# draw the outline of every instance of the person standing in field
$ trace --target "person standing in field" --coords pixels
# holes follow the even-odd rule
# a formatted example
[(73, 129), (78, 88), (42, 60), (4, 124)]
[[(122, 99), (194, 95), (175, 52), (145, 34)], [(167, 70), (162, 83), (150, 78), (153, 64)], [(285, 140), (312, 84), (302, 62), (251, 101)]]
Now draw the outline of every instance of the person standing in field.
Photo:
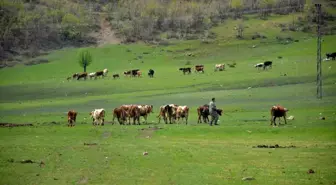
[(212, 125), (214, 121), (214, 125), (218, 125), (217, 122), (219, 117), (217, 111), (215, 103), (215, 98), (212, 98), (211, 102), (209, 104), (209, 112), (211, 116), (210, 126), (212, 126)]

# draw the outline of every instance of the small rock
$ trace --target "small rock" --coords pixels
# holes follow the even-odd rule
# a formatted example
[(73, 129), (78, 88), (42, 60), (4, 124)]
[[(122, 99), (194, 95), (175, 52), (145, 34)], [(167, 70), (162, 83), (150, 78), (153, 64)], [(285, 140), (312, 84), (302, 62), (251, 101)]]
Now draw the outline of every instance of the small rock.
[(251, 180), (255, 180), (255, 178), (251, 177), (243, 177), (242, 180), (244, 181)]
[(294, 120), (294, 115), (293, 117), (292, 115), (288, 117), (287, 120)]

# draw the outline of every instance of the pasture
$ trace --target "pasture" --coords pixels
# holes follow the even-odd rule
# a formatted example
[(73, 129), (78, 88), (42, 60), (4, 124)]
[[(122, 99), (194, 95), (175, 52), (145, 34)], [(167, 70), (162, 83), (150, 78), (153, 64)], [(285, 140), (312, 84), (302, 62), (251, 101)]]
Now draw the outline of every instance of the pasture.
[[(336, 61), (323, 62), (323, 100), (316, 99), (316, 39), (309, 34), (290, 32), (281, 33), (271, 24), (287, 20), (279, 16), (266, 21), (249, 21), (250, 33), (266, 29), (265, 27), (258, 29), (259, 24), (270, 29), (264, 32), (270, 38), (265, 40), (236, 40), (228, 35), (230, 22), (213, 30), (218, 34), (216, 39), (205, 43), (201, 41), (177, 41), (167, 46), (153, 46), (144, 44), (112, 45), (99, 48), (89, 48), (94, 58), (87, 70), (91, 72), (108, 68), (109, 76), (103, 79), (80, 81), (75, 80), (67, 81), (66, 78), (74, 73), (82, 71), (77, 62), (78, 49), (70, 48), (57, 51), (42, 57), (51, 61), (50, 63), (31, 66), (17, 66), (0, 70), (0, 123), (33, 123), (33, 127), (0, 128), (0, 184), (175, 184), (331, 184), (336, 184), (336, 131)], [(149, 124), (124, 126), (117, 124), (111, 125), (112, 109), (123, 104), (148, 104), (154, 106), (154, 113), (149, 116)], [(156, 124), (159, 106), (170, 103), (190, 106), (189, 124)], [(198, 106), (208, 103), (212, 97), (216, 97), (218, 107), (223, 109), (225, 113), (220, 119), (219, 126), (211, 126), (204, 124), (197, 124), (196, 110)], [(289, 108), (288, 116), (293, 115), (295, 119), (289, 120), (287, 125), (276, 127), (270, 127), (270, 107), (276, 103)], [(105, 127), (93, 127), (88, 113), (95, 108), (104, 108), (107, 112)], [(323, 58), (326, 52), (334, 52), (336, 36), (325, 36), (322, 45)], [(205, 67), (205, 74), (192, 73), (184, 76), (179, 67), (191, 67), (202, 63)], [(66, 127), (66, 112), (71, 109), (78, 111), (76, 127), (71, 128)], [(281, 45), (273, 37), (278, 34), (294, 37), (300, 41)], [(143, 76), (139, 78), (127, 78), (122, 75), (122, 71), (140, 68)], [(255, 64), (267, 60), (273, 61), (273, 68), (265, 71), (254, 68)], [(292, 148), (252, 148), (258, 145), (296, 146)], [(225, 71), (214, 72), (214, 65), (225, 63)], [(147, 73), (150, 68), (155, 70), (154, 78), (148, 78)], [(30, 164), (21, 164), (20, 161), (29, 159), (38, 162)], [(256, 180), (242, 181), (242, 177), (252, 177)], [(113, 79), (112, 74), (120, 73), (120, 79)], [(237, 66), (231, 69), (227, 64), (235, 62)], [(307, 173), (309, 169), (313, 169), (315, 173)], [(149, 155), (142, 155), (146, 150)], [(94, 145), (83, 145), (88, 142)], [(321, 115), (327, 119), (321, 120)], [(45, 165), (39, 165), (42, 160)]]

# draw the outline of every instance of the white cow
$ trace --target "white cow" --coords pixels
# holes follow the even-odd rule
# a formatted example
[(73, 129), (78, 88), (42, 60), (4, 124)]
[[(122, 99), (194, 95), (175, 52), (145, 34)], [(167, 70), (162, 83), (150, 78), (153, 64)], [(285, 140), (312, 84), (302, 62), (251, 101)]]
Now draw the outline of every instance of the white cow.
[(105, 68), (103, 71), (103, 76), (107, 76), (108, 71), (109, 70)]
[(216, 64), (215, 67), (215, 71), (220, 70), (218, 71), (223, 71), (225, 68), (225, 64)]
[(255, 65), (255, 68), (261, 69), (262, 67), (263, 69), (264, 63), (259, 63)]
[(91, 79), (93, 79), (91, 78), (96, 77), (96, 72), (91, 72), (93, 73), (89, 73), (90, 80)]
[(101, 125), (105, 125), (104, 124), (105, 111), (102, 107), (101, 109), (96, 109), (90, 113), (90, 115), (93, 120), (93, 125), (97, 125), (97, 124)]

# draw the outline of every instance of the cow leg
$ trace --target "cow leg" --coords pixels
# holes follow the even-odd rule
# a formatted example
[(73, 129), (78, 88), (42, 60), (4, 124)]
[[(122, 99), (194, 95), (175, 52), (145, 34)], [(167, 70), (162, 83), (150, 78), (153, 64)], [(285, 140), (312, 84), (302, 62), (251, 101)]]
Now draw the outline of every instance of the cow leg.
[(202, 123), (201, 116), (199, 114), (198, 118), (198, 122), (196, 123)]
[(287, 124), (286, 120), (286, 116), (283, 116), (285, 123), (286, 124)]
[(186, 126), (188, 123), (188, 116), (185, 117), (186, 121)]
[(101, 126), (104, 126), (104, 119), (103, 117)]
[(276, 117), (274, 115), (273, 121), (275, 127), (276, 125)]

